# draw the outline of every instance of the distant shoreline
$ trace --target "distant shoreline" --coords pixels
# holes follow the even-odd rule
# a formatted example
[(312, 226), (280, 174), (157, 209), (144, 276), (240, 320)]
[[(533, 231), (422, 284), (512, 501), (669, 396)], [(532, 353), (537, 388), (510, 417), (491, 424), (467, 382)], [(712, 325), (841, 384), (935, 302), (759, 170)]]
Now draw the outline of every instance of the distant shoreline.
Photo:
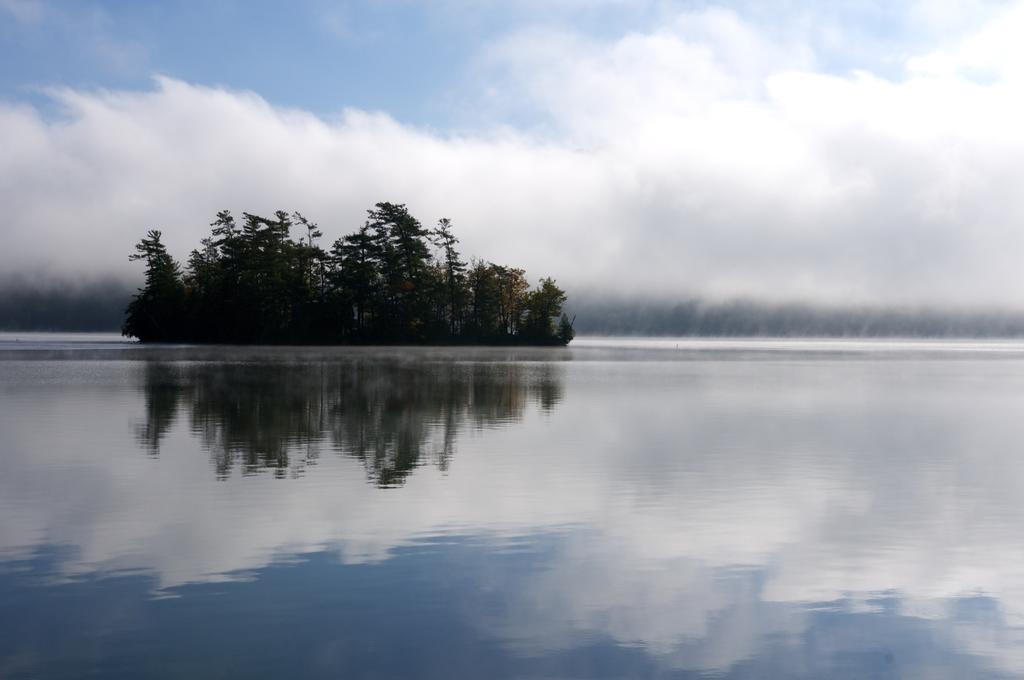
[[(1024, 351), (1024, 336), (963, 336), (951, 337), (896, 336), (725, 336), (608, 335), (589, 334), (577, 336), (569, 347), (578, 349), (616, 347), (641, 347), (647, 349), (699, 349), (705, 347), (789, 347), (795, 345), (819, 345), (838, 348), (845, 346), (948, 346), (965, 345), (989, 347), (1004, 345)], [(336, 349), (439, 349), (466, 350), (489, 349), (557, 349), (567, 347), (562, 345), (496, 344), (412, 344), (350, 343), (346, 344), (272, 343), (145, 343), (126, 337), (115, 331), (22, 331), (0, 330), (0, 346), (22, 343), (78, 343), (118, 345), (152, 348), (160, 347), (211, 349), (232, 347), (246, 349), (268, 348), (273, 349)]]
[[(630, 337), (745, 338), (924, 338), (939, 339), (1024, 338), (1024, 311), (995, 309), (981, 310), (869, 306), (855, 307), (831, 307), (798, 303), (766, 303), (751, 301), (708, 302), (691, 298), (676, 302), (654, 301), (641, 298), (608, 301), (593, 297), (577, 296), (564, 309), (576, 318), (575, 327), (579, 336)], [(120, 333), (125, 307), (137, 289), (127, 284), (110, 280), (90, 283), (51, 282), (38, 284), (0, 280), (0, 333)]]

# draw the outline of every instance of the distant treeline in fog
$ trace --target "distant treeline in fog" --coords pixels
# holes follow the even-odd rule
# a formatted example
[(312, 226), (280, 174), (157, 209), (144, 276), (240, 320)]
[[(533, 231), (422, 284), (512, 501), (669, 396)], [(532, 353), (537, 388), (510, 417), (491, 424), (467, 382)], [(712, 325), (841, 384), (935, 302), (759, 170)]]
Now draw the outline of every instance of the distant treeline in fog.
[(124, 320), (124, 310), (136, 289), (134, 285), (115, 279), (103, 279), (83, 281), (51, 280), (41, 281), (18, 278), (0, 279), (0, 331), (60, 331), (117, 332)]
[[(989, 310), (948, 311), (931, 308), (831, 307), (802, 304), (769, 304), (750, 301), (708, 302), (692, 299), (677, 301), (655, 301), (642, 297), (607, 300), (593, 295), (575, 296), (565, 309), (574, 319), (577, 333), (591, 335), (720, 336), (913, 337), (1024, 337), (1024, 312)], [(29, 282), (23, 279), (0, 280), (0, 331), (120, 331), (125, 308), (138, 286), (117, 280)]]
[(707, 302), (694, 299), (672, 302), (646, 300), (642, 298), (606, 300), (578, 295), (566, 310), (575, 317), (576, 333), (590, 335), (688, 336), (735, 337), (765, 336), (780, 337), (1015, 337), (1024, 336), (1024, 311), (972, 310), (945, 310), (929, 308), (826, 306), (792, 303), (769, 303), (749, 301)]

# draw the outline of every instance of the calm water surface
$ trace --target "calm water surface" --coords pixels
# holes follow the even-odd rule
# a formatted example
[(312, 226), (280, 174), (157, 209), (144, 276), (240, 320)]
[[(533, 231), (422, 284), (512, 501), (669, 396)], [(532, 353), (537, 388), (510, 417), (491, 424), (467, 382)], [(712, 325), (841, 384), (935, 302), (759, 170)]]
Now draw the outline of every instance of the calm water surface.
[(939, 678), (1020, 677), (1024, 665), (1024, 344), (1009, 342), (578, 340), (570, 349), (156, 348), (120, 343), (114, 337), (0, 336), (0, 678), (28, 677), (667, 678), (676, 677)]

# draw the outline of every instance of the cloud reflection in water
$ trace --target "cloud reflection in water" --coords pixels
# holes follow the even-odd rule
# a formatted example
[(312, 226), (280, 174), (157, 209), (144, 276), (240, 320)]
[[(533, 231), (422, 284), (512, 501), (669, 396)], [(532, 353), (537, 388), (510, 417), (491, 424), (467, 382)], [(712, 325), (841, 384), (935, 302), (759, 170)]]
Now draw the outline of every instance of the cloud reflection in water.
[[(0, 427), (9, 434), (1, 487), (0, 542), (10, 560), (65, 546), (52, 568), (68, 579), (127, 570), (151, 575), (161, 591), (188, 595), (200, 583), (262, 576), (301, 556), (333, 553), (335, 563), (383, 570), (383, 565), (435, 564), (401, 588), (454, 588), (453, 600), (431, 604), (522, 659), (550, 659), (600, 643), (630, 654), (639, 650), (660, 669), (803, 674), (881, 669), (896, 676), (914, 670), (934, 677), (940, 667), (974, 675), (1024, 672), (1024, 541), (1017, 530), (1024, 497), (1024, 466), (1015, 454), (1024, 433), (1024, 364), (1013, 358), (785, 356), (701, 361), (394, 361), (391, 357), (302, 362), (0, 362), (4, 378)], [(382, 608), (365, 615), (395, 616)]]

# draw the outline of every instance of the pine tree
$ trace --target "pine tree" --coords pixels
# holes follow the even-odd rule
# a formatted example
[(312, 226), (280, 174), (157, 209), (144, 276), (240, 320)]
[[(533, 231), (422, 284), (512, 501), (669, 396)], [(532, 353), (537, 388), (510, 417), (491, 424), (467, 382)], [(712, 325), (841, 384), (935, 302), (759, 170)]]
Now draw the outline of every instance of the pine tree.
[(446, 294), (448, 329), (450, 337), (456, 336), (461, 328), (462, 318), (462, 307), (465, 296), (465, 282), (466, 262), (462, 261), (459, 253), (455, 247), (459, 241), (452, 232), (450, 219), (442, 218), (432, 233), (435, 245), (442, 250), (443, 258), (444, 286)]
[(179, 340), (184, 334), (184, 311), (185, 291), (179, 266), (167, 251), (162, 241), (162, 231), (152, 229), (135, 247), (136, 252), (128, 257), (132, 261), (146, 261), (145, 284), (133, 298), (128, 307), (122, 333), (126, 336), (135, 337), (144, 342), (154, 341), (159, 342)]

